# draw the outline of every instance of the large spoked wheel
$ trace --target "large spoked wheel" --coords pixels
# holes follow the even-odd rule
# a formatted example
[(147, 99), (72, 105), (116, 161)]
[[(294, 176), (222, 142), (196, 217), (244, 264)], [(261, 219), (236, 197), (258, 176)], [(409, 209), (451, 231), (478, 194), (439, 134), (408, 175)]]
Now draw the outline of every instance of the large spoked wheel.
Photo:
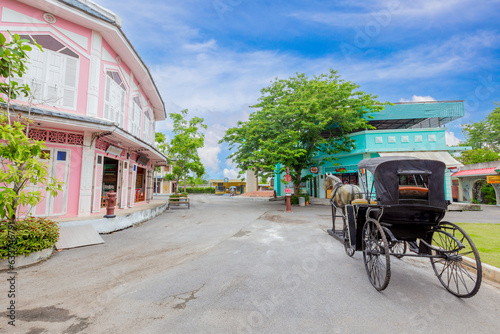
[(376, 220), (369, 218), (363, 226), (363, 234), (362, 248), (365, 267), (371, 284), (379, 291), (385, 290), (389, 283), (391, 274), (390, 267), (390, 256), (388, 244), (386, 236), (380, 224)]
[(407, 249), (407, 246), (405, 241), (398, 241), (390, 248), (391, 252), (395, 257), (399, 259), (403, 258), (406, 253)]
[(343, 241), (346, 254), (350, 257), (352, 257), (353, 256), (355, 252), (355, 248), (350, 245), (349, 238), (349, 232), (347, 224), (344, 218), (343, 227)]
[(433, 255), (440, 255), (443, 257), (430, 259), (435, 273), (441, 283), (448, 291), (456, 296), (463, 298), (468, 298), (474, 296), (478, 291), (480, 287), (482, 279), (482, 268), (480, 258), (476, 246), (464, 230), (455, 224), (443, 221), (438, 225), (438, 229), (433, 234), (432, 245), (443, 251), (437, 251), (433, 250)]

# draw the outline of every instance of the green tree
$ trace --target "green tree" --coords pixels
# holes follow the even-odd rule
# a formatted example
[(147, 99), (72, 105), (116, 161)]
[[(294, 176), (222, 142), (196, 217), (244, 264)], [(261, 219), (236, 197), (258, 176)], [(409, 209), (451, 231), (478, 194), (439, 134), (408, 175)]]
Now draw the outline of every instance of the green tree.
[(458, 160), (464, 164), (469, 164), (493, 161), (500, 160), (500, 103), (494, 102), (496, 106), (488, 116), (483, 120), (478, 122), (465, 124), (462, 131), (466, 139), (462, 146), (470, 146), (474, 149), (462, 152)]
[(184, 188), (184, 192), (186, 192), (187, 180), (188, 176), (202, 177), (205, 172), (204, 166), (201, 162), (197, 151), (204, 146), (204, 134), (200, 131), (208, 127), (203, 123), (204, 119), (199, 117), (192, 117), (189, 121), (187, 119), (188, 110), (186, 109), (178, 113), (170, 113), (169, 116), (173, 121), (173, 130), (174, 136), (167, 148), (168, 156), (172, 165), (172, 173), (164, 177), (168, 180), (177, 180), (182, 179)]
[[(0, 75), (2, 79), (0, 82), (0, 102), (6, 103), (6, 108), (7, 116), (10, 116), (10, 103), (11, 99), (15, 99), (22, 93), (26, 98), (30, 93), (30, 88), (27, 84), (23, 85), (20, 85), (12, 78), (17, 77), (21, 77), (25, 74), (27, 69), (26, 64), (29, 58), (26, 52), (32, 50), (32, 47), (27, 39), (21, 39), (19, 35), (9, 33), (10, 37), (10, 41), (0, 32)], [(36, 43), (33, 44), (41, 50), (41, 46)], [(10, 119), (8, 119), (8, 123), (10, 124)]]
[(500, 160), (500, 154), (496, 152), (486, 149), (478, 148), (461, 152), (460, 156), (456, 158), (465, 165), (486, 162), (495, 161)]
[(472, 149), (488, 149), (500, 153), (500, 103), (494, 102), (496, 106), (488, 116), (483, 120), (479, 122), (465, 124), (463, 127), (463, 133), (466, 139), (465, 145), (474, 147)]
[(168, 150), (168, 143), (165, 134), (158, 132), (156, 132), (155, 135), (155, 140), (156, 146), (161, 153), (167, 154)]
[[(6, 217), (11, 225), (16, 221), (18, 213), (20, 207), (34, 206), (42, 199), (40, 188), (44, 188), (49, 195), (56, 196), (58, 191), (62, 190), (62, 183), (48, 176), (48, 166), (43, 160), (44, 156), (42, 152), (46, 147), (43, 142), (30, 139), (27, 135), (29, 124), (29, 120), (16, 119), (12, 122), (9, 110), (11, 101), (23, 93), (26, 97), (31, 93), (28, 85), (19, 86), (13, 77), (22, 77), (26, 71), (26, 64), (29, 58), (26, 52), (32, 50), (28, 40), (20, 39), (17, 34), (12, 35), (9, 43), (4, 35), (0, 33), (0, 101), (6, 104), (5, 113), (0, 114), (0, 136), (1, 141), (0, 150), (0, 217)], [(36, 42), (35, 46), (40, 47)]]
[(342, 80), (335, 69), (328, 73), (308, 78), (303, 73), (282, 81), (277, 79), (269, 86), (262, 89), (258, 104), (250, 107), (258, 109), (251, 114), (247, 122), (238, 122), (237, 127), (229, 128), (220, 142), (228, 142), (230, 150), (237, 149), (229, 156), (242, 171), (250, 169), (266, 173), (273, 172), (279, 163), (281, 173), (286, 166), (290, 167), (295, 193), (298, 197), (300, 183), (306, 180), (301, 171), (317, 163), (313, 158), (321, 153), (330, 156), (319, 164), (334, 160), (331, 156), (336, 153), (347, 152), (354, 148), (354, 143), (348, 135), (355, 130), (372, 128), (366, 121), (370, 113), (380, 111), (385, 107), (376, 100), (376, 96), (357, 90), (359, 86), (351, 82)]

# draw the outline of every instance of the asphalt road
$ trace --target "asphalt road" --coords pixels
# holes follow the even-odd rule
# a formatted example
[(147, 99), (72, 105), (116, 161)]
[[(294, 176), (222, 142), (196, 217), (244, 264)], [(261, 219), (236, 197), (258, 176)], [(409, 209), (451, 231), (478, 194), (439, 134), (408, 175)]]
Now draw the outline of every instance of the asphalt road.
[(481, 205), (482, 211), (448, 211), (443, 219), (445, 220), (458, 223), (483, 223), (500, 224), (500, 206), (492, 205)]
[[(35, 334), (48, 333), (398, 333), (500, 333), (500, 288), (484, 283), (475, 298), (461, 300), (446, 292), (435, 276), (429, 262), (417, 259), (391, 260), (392, 278), (387, 290), (379, 294), (369, 283), (360, 252), (349, 259), (341, 244), (325, 232), (331, 225), (330, 208), (323, 206), (293, 207), (294, 213), (284, 213), (283, 202), (251, 202), (223, 197), (194, 196), (191, 209), (175, 209), (139, 226), (104, 236), (105, 244), (57, 252), (49, 261), (18, 271), (16, 327), (14, 331), (3, 317), (0, 331)], [(8, 306), (6, 287), (0, 297), (0, 307)], [(1, 273), (3, 282), (7, 274)]]

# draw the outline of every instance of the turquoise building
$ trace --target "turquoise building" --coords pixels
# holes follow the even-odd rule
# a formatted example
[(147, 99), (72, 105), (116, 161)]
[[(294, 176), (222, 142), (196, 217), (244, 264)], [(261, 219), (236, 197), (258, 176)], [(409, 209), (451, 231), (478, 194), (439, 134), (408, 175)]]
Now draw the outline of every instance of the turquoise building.
[[(448, 169), (446, 173), (446, 199), (452, 200), (452, 185), (450, 176), (452, 171), (461, 165), (450, 153), (467, 149), (467, 147), (450, 147), (446, 145), (446, 124), (464, 116), (464, 101), (432, 101), (430, 102), (404, 102), (386, 106), (383, 111), (372, 114), (374, 118), (369, 120), (369, 124), (373, 125), (377, 130), (358, 131), (349, 135), (355, 142), (355, 148), (350, 152), (334, 155), (337, 160), (320, 165), (326, 156), (319, 155), (313, 159), (317, 162), (313, 167), (317, 166), (317, 173), (312, 173), (316, 168), (309, 168), (303, 171), (303, 175), (313, 174), (312, 180), (302, 184), (302, 188), (312, 197), (329, 198), (329, 191), (323, 188), (326, 173), (332, 173), (343, 181), (352, 184), (359, 184), (357, 169), (358, 162), (364, 159), (385, 156), (410, 156), (443, 161)], [(283, 195), (285, 186), (279, 180), (283, 177), (275, 174), (275, 189), (278, 196)]]

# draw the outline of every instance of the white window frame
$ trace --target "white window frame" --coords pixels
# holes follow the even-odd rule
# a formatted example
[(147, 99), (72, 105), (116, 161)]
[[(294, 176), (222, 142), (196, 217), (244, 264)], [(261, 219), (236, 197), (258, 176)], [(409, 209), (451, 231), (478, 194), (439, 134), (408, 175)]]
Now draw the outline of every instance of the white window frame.
[[(104, 103), (103, 118), (107, 120), (112, 121), (116, 123), (123, 128), (124, 122), (125, 108), (125, 104), (127, 92), (124, 82), (121, 76), (118, 71), (114, 70), (107, 70), (106, 75)], [(119, 77), (120, 83), (116, 82), (112, 77), (112, 73), (116, 73)]]
[[(19, 84), (29, 84), (33, 97), (33, 102), (50, 106), (66, 108), (72, 110), (76, 110), (78, 87), (80, 62), (79, 58), (73, 57), (62, 53), (47, 49), (41, 51), (35, 45), (29, 53), (30, 60), (27, 66), (27, 71), (22, 78), (15, 78)], [(24, 101), (28, 101), (30, 97), (19, 96), (18, 99)]]
[(141, 99), (137, 96), (132, 99), (132, 108), (129, 108), (129, 131), (130, 133), (138, 138), (140, 138), (141, 133), (142, 119), (141, 121), (142, 115), (142, 108), (140, 100)]
[(143, 132), (143, 140), (148, 143), (150, 142), (150, 122), (151, 122), (148, 109), (147, 108), (144, 112)]

